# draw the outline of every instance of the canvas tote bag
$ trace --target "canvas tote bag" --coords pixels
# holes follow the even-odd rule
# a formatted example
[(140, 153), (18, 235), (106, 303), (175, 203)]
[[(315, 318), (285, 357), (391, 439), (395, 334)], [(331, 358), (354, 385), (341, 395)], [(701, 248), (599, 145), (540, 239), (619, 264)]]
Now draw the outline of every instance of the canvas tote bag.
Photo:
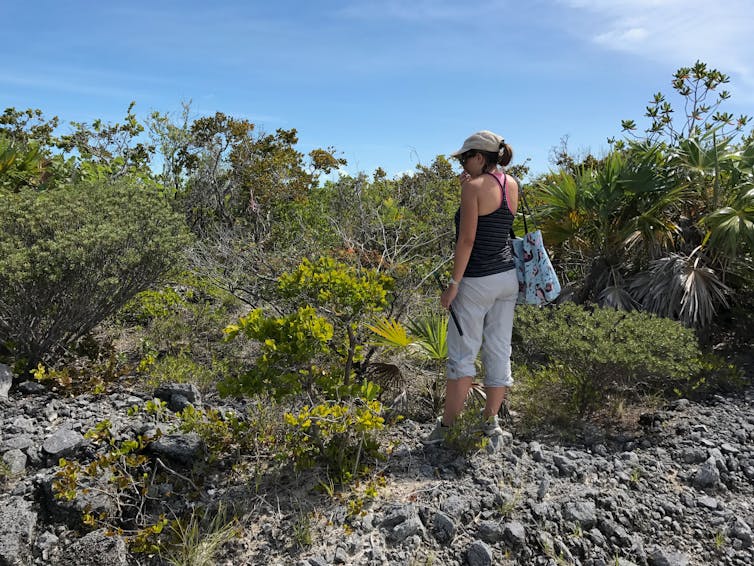
[(556, 299), (561, 291), (561, 286), (544, 245), (542, 234), (538, 228), (529, 233), (526, 218), (526, 212), (528, 208), (521, 183), (518, 182), (523, 204), (521, 211), (523, 217), (525, 234), (522, 238), (512, 237), (511, 242), (519, 285), (518, 304), (524, 304), (543, 305)]

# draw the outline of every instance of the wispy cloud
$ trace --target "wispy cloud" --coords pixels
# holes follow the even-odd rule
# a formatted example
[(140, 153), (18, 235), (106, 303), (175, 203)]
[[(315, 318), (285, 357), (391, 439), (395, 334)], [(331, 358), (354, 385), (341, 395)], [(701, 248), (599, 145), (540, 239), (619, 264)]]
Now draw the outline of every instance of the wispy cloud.
[(87, 80), (82, 80), (78, 77), (53, 76), (46, 74), (42, 76), (30, 74), (16, 75), (3, 72), (0, 76), (0, 84), (4, 84), (19, 87), (41, 89), (56, 92), (64, 92), (81, 95), (123, 98), (144, 96), (147, 91), (141, 91), (134, 89), (106, 85), (92, 77)]
[(729, 0), (725, 2), (712, 2), (702, 0), (557, 0), (574, 11), (573, 25), (575, 31), (603, 48), (630, 53), (662, 64), (685, 65), (701, 60), (733, 76), (746, 98), (754, 99), (754, 42), (750, 39), (754, 33), (754, 11), (749, 0)]
[[(417, 23), (424, 22), (461, 22), (468, 19), (471, 7), (467, 4), (462, 2), (443, 0), (416, 0), (409, 2), (402, 0), (361, 0), (350, 2), (335, 12), (339, 16), (353, 19), (366, 20), (394, 20)], [(473, 8), (474, 12), (489, 14), (491, 10), (495, 10), (506, 4), (505, 0), (489, 1), (474, 4)]]

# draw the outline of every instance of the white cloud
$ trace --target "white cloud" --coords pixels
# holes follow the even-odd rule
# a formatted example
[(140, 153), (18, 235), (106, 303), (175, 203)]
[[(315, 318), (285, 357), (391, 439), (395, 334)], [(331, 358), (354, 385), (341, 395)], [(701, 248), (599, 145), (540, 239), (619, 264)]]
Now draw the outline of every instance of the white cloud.
[(557, 0), (574, 10), (574, 31), (604, 48), (630, 53), (662, 64), (691, 65), (698, 59), (732, 76), (747, 98), (754, 99), (754, 43), (751, 39), (754, 34), (754, 13), (750, 0), (729, 0), (725, 2), (712, 2), (702, 0)]

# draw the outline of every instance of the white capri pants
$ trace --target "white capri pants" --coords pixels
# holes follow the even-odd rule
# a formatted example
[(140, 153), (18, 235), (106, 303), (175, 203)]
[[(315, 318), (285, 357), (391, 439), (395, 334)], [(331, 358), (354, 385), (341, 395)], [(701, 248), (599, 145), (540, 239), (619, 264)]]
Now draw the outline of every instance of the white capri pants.
[(483, 277), (464, 277), (460, 282), (458, 292), (452, 304), (464, 335), (460, 337), (454, 321), (450, 318), (447, 338), (448, 348), (447, 379), (452, 380), (467, 376), (476, 377), (475, 362), (480, 349), (485, 370), (485, 386), (490, 387), (511, 386), (513, 382), (510, 361), (513, 318), (519, 287), (515, 269)]

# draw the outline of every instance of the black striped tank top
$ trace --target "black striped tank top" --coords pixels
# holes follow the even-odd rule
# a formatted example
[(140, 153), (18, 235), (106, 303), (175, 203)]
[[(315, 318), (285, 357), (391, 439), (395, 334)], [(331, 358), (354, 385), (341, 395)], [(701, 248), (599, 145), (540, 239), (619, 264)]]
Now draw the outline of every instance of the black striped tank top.
[[(510, 241), (510, 231), (514, 218), (508, 206), (505, 187), (507, 183), (507, 179), (504, 174), (487, 173), (497, 180), (502, 192), (501, 206), (491, 213), (478, 216), (478, 220), (475, 238), (468, 264), (464, 273), (464, 277), (481, 277), (499, 273), (514, 269), (514, 263)], [(458, 238), (460, 219), (460, 206), (455, 215), (456, 242)]]

